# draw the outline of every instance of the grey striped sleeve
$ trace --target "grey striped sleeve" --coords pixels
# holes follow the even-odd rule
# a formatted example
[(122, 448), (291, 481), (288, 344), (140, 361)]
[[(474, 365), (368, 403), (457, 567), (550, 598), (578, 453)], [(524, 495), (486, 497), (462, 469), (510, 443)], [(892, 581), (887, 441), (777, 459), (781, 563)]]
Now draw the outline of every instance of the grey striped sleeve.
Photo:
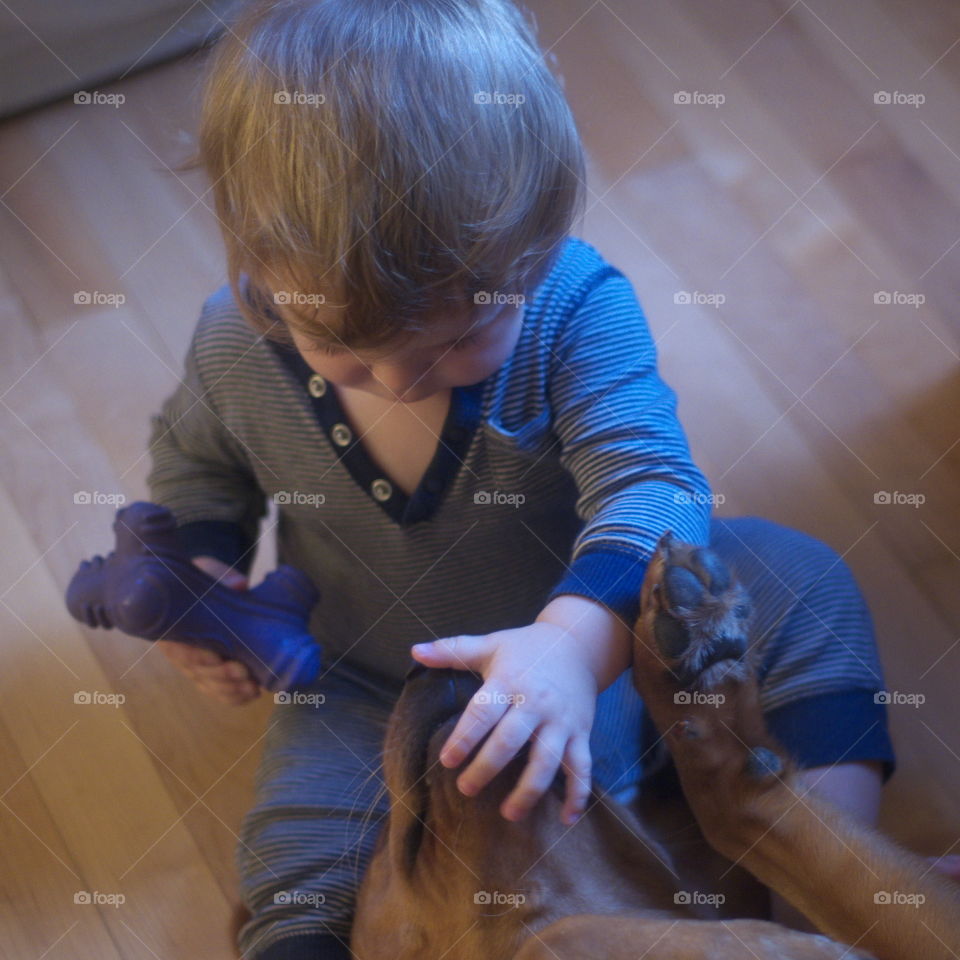
[(181, 383), (164, 402), (159, 413), (152, 416), (149, 445), (152, 464), (147, 480), (151, 500), (172, 510), (181, 531), (197, 523), (218, 523), (240, 526), (246, 543), (253, 544), (257, 540), (260, 518), (266, 514), (265, 496), (251, 466), (249, 453), (243, 441), (227, 427), (212, 399), (209, 379), (204, 370), (202, 345), (211, 320), (212, 297), (206, 304), (186, 355)]

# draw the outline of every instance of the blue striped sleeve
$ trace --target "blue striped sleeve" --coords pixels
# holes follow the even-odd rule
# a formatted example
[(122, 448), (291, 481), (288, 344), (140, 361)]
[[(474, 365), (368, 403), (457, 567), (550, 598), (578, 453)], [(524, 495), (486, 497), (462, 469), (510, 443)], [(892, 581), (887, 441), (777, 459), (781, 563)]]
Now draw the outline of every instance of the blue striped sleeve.
[(606, 266), (593, 278), (580, 302), (558, 334), (550, 366), (549, 390), (554, 432), (560, 440), (562, 465), (574, 478), (578, 491), (576, 510), (584, 524), (574, 544), (569, 568), (547, 597), (573, 592), (603, 603), (630, 623), (635, 619), (644, 572), (662, 533), (668, 529), (687, 542), (706, 544), (709, 538), (710, 488), (706, 477), (692, 461), (686, 436), (676, 414), (676, 395), (658, 374), (656, 348), (641, 307), (628, 280), (618, 269)]
[(632, 626), (639, 612), (639, 593), (649, 561), (639, 559), (636, 555), (618, 550), (594, 548), (582, 552), (570, 565), (562, 578), (551, 591), (549, 599), (559, 595), (572, 593), (583, 596), (605, 605), (619, 615), (626, 622)]

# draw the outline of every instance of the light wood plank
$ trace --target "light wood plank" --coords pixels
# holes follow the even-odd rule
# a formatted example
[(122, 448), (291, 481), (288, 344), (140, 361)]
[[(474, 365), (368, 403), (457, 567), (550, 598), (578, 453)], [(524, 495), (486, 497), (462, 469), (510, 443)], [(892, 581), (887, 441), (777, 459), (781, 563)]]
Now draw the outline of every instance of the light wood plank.
[[(960, 568), (960, 391), (956, 280), (960, 272), (960, 131), (958, 116), (960, 8), (943, 0), (864, 0), (854, 5), (788, 1), (631, 0), (533, 0), (542, 42), (553, 50), (590, 156), (590, 211), (581, 232), (632, 279), (658, 341), (663, 376), (675, 389), (694, 455), (725, 500), (719, 513), (763, 515), (819, 536), (845, 557), (871, 606), (890, 689), (925, 694), (922, 708), (890, 707), (900, 770), (884, 791), (883, 826), (922, 853), (946, 853), (960, 832), (960, 705), (951, 688), (960, 663), (958, 575)], [(223, 255), (203, 176), (169, 173), (191, 148), (201, 57), (191, 57), (123, 80), (124, 108), (86, 109), (65, 101), (1, 125), (0, 308), (5, 337), (0, 359), (0, 430), (5, 446), (0, 512), (9, 532), (0, 577), (6, 596), (0, 744), (8, 788), (0, 823), (9, 868), (2, 887), (20, 918), (3, 919), (17, 956), (41, 955), (59, 936), (63, 956), (230, 956), (225, 920), (236, 895), (233, 850), (271, 708), (266, 697), (242, 711), (220, 706), (195, 693), (151, 647), (112, 632), (82, 630), (62, 609), (62, 592), (79, 559), (111, 548), (112, 507), (75, 508), (72, 494), (80, 488), (144, 496), (148, 418), (174, 386), (201, 303), (224, 279)], [(121, 910), (75, 908), (71, 894), (79, 883), (129, 894)], [(919, 112), (873, 105), (873, 88), (908, 90), (914, 81), (929, 99)], [(78, 684), (128, 697), (120, 710), (82, 708), (71, 701)], [(72, 301), (78, 289), (123, 293), (122, 307), (82, 309)], [(872, 495), (882, 489), (925, 493), (923, 508), (875, 505)], [(874, 305), (877, 290), (924, 293), (920, 309)], [(673, 103), (678, 90), (725, 93), (721, 109)], [(674, 303), (678, 290), (724, 293), (719, 310)], [(276, 562), (269, 542), (258, 552), (254, 581)]]

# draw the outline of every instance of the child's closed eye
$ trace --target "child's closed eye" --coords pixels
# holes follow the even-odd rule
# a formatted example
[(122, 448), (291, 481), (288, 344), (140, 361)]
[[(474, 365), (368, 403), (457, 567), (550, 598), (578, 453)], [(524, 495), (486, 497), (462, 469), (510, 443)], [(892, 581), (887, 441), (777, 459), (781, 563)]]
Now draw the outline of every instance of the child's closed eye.
[(482, 333), (476, 333), (459, 339), (452, 344), (451, 348), (455, 350), (461, 350), (475, 343), (482, 338)]
[[(315, 341), (310, 344), (309, 349), (312, 352), (318, 352), (330, 356), (338, 355), (348, 352), (348, 348), (340, 346), (324, 341)], [(448, 345), (448, 349), (455, 350), (463, 350), (473, 345), (484, 337), (485, 331), (482, 330), (475, 333), (467, 335), (456, 340)]]
[[(311, 350), (322, 353), (326, 355), (337, 355), (346, 352), (344, 348), (325, 343), (318, 343), (311, 346)], [(480, 340), (480, 333), (466, 337), (462, 338), (450, 344), (450, 348), (454, 350), (462, 350)]]
[(344, 352), (344, 348), (327, 343), (321, 342), (317, 342), (311, 346), (311, 349), (328, 355), (335, 355)]

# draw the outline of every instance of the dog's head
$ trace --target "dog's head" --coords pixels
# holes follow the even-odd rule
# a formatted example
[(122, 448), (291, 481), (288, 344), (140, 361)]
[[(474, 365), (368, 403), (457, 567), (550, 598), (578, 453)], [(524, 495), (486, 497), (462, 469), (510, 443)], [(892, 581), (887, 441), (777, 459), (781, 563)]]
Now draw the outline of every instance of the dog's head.
[(542, 926), (544, 914), (555, 906), (546, 886), (532, 868), (552, 843), (541, 834), (560, 830), (561, 786), (556, 784), (538, 806), (543, 812), (518, 823), (507, 822), (499, 813), (499, 805), (515, 785), (529, 755), (526, 747), (476, 796), (467, 798), (457, 788), (456, 779), (482, 746), (481, 742), (459, 768), (449, 769), (439, 763), (439, 753), (467, 705), (481, 686), (481, 678), (466, 671), (413, 667), (388, 724), (382, 769), (391, 806), (359, 893), (352, 938), (353, 950), (368, 960), (398, 960), (445, 955), (461, 958), (511, 957), (531, 925)]
[[(444, 767), (439, 761), (439, 753), (466, 708), (483, 683), (477, 674), (460, 670), (428, 668), (418, 664), (411, 669), (388, 726), (384, 755), (384, 777), (390, 797), (391, 810), (387, 833), (392, 868), (410, 878), (429, 873), (439, 862), (456, 858), (462, 863), (479, 863), (490, 850), (490, 843), (516, 831), (527, 836), (530, 829), (506, 822), (499, 813), (499, 806), (515, 785), (529, 757), (528, 745), (475, 797), (465, 797), (456, 786), (457, 777), (470, 763), (484, 744), (485, 738), (455, 770)], [(551, 808), (538, 813), (559, 821), (559, 808), (562, 803), (563, 777), (559, 774), (538, 807)], [(471, 830), (457, 829), (470, 817)], [(497, 862), (504, 861), (500, 850)]]
[(666, 903), (669, 875), (655, 844), (629, 810), (593, 793), (586, 814), (570, 828), (560, 818), (566, 782), (561, 772), (527, 817), (512, 823), (500, 814), (501, 804), (517, 783), (530, 755), (526, 746), (476, 795), (468, 798), (458, 790), (456, 779), (483, 747), (483, 740), (457, 769), (448, 769), (439, 763), (439, 753), (465, 708), (482, 685), (480, 677), (470, 672), (417, 666), (411, 670), (387, 727), (383, 771), (391, 807), (360, 892), (354, 924), (354, 949), (369, 960), (448, 955), (460, 958), (510, 957), (524, 939), (553, 920), (575, 913), (632, 909), (651, 901), (651, 886), (661, 891), (654, 899)]

